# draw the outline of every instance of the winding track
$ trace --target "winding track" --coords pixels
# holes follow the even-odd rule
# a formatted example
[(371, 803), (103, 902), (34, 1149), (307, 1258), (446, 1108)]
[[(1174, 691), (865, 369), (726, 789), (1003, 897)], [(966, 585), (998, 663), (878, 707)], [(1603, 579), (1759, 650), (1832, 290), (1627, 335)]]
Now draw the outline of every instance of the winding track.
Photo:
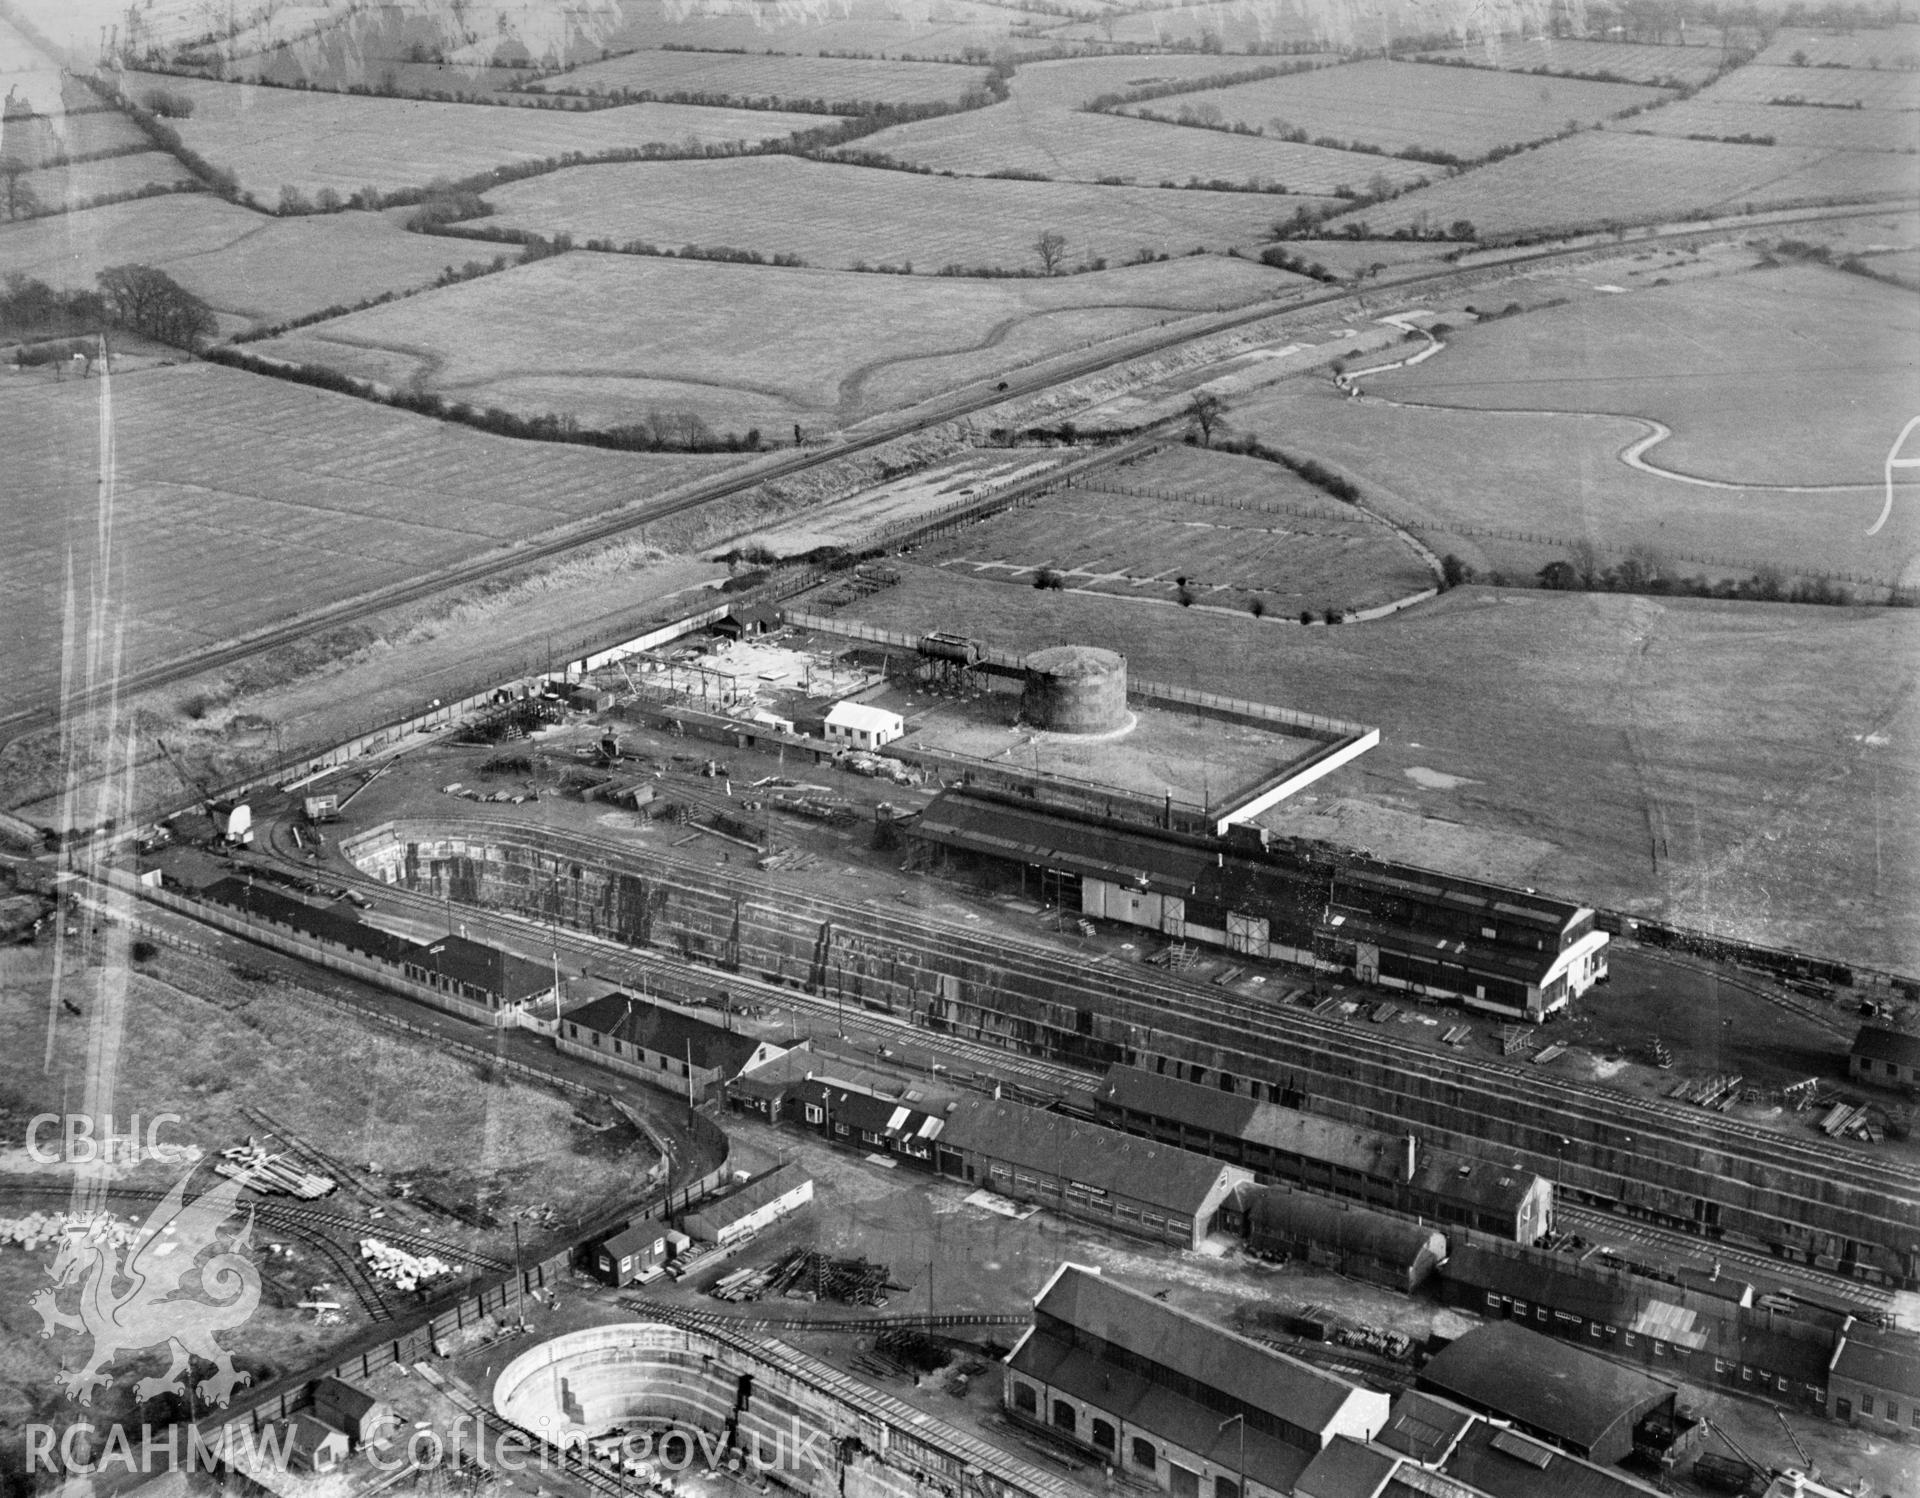
[[(1285, 314), (1336, 305), (1356, 296), (1351, 288), (1324, 292), (1295, 292), (1225, 314), (1199, 314), (1160, 336), (1122, 335), (1127, 347), (1100, 351), (1025, 379), (980, 380), (861, 435), (693, 486), (655, 504), (627, 508), (520, 546), (304, 615), (293, 622), (121, 677), (100, 688), (78, 693), (64, 705), (69, 714), (87, 713), (105, 702), (171, 685), (378, 614), (621, 536), (641, 526), (947, 422), (1203, 338)], [(1432, 292), (1473, 285), (1524, 267), (1618, 253), (1618, 247), (1582, 245), (1510, 253), (1469, 267), (1414, 271), (1369, 284), (1366, 294)], [(21, 734), (59, 720), (62, 703), (43, 697), (0, 716), (0, 747)], [(1695, 226), (1649, 234), (1633, 241), (1640, 246), (1725, 237), (1728, 228)], [(1788, 216), (1763, 216), (1757, 221), (1769, 226), (1884, 212), (1886, 203), (1852, 209), (1829, 209)]]

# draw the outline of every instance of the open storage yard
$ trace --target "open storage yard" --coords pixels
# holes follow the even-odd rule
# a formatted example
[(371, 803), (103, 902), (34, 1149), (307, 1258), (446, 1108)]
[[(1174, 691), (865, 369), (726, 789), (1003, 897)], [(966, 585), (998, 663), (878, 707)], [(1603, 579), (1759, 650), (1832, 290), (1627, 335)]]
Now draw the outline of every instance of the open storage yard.
[[(1911, 971), (1920, 953), (1920, 806), (1909, 792), (1920, 771), (1920, 610), (1853, 610), (1467, 588), (1382, 622), (1325, 629), (1202, 610), (1158, 611), (1152, 631), (1137, 628), (1137, 604), (1095, 595), (996, 587), (940, 569), (909, 567), (904, 582), (847, 607), (845, 615), (895, 630), (953, 630), (1019, 652), (1067, 640), (1126, 640), (1130, 673), (1380, 725), (1383, 740), (1316, 803), (1356, 803), (1369, 811), (1365, 848), (1473, 876), (1495, 867), (1500, 878), (1774, 945), (1845, 951), (1854, 959)], [(1293, 803), (1304, 816), (1314, 811), (1312, 791)]]
[(632, 422), (649, 409), (698, 412), (715, 431), (761, 429), (779, 436), (795, 421), (811, 426), (905, 404), (986, 374), (1192, 311), (1249, 303), (1295, 284), (1254, 263), (1209, 256), (1085, 275), (1031, 280), (929, 279), (576, 252), (304, 329), (259, 345), (272, 354), (403, 385), (419, 377), (430, 388), (476, 404), (534, 412), (562, 411), (591, 424)]
[(1651, 85), (1696, 85), (1710, 79), (1722, 64), (1722, 50), (1717, 46), (1664, 45), (1565, 38), (1497, 36), (1460, 47), (1420, 55), (1420, 59), (1459, 60), (1478, 66), (1515, 72), (1599, 76), (1610, 75), (1621, 81)]
[[(1364, 154), (1116, 116), (1059, 109), (1027, 109), (1016, 99), (980, 110), (894, 127), (861, 139), (856, 148), (934, 170), (974, 175), (1019, 171), (1057, 180), (1098, 181), (1105, 178), (1142, 185), (1222, 183), (1324, 198), (1342, 185), (1358, 190), (1378, 173), (1397, 185), (1434, 175), (1438, 169)], [(1276, 217), (1287, 218), (1298, 204), (1276, 199), (1270, 205)]]
[(1488, 70), (1369, 60), (1273, 79), (1178, 95), (1126, 108), (1169, 118), (1186, 110), (1216, 112), (1220, 123), (1259, 129), (1276, 137), (1288, 129), (1304, 130), (1309, 138), (1356, 142), (1391, 151), (1413, 148), (1473, 159), (1493, 149), (1554, 136), (1572, 124), (1587, 125), (1666, 99), (1664, 92), (1643, 87), (1550, 77), (1528, 77)]
[(1035, 243), (1048, 230), (1064, 234), (1066, 266), (1101, 258), (1117, 265), (1140, 253), (1183, 255), (1200, 246), (1215, 252), (1264, 239), (1275, 216), (1275, 203), (1262, 195), (939, 177), (818, 162), (782, 155), (709, 162), (664, 162), (590, 166), (543, 175), (489, 192), (496, 213), (487, 224), (624, 244), (635, 239), (672, 249), (685, 245), (746, 247), (764, 255), (798, 255), (809, 264), (843, 269), (858, 264), (904, 266), (929, 275), (947, 266), (1041, 272)]
[(723, 95), (732, 99), (892, 105), (952, 102), (983, 83), (987, 70), (976, 66), (877, 59), (648, 50), (587, 64), (540, 83), (547, 92), (615, 93), (648, 91), (660, 95), (682, 92)]
[(1377, 234), (1423, 223), (1442, 225), (1466, 217), (1483, 236), (1678, 221), (1696, 214), (1729, 213), (1748, 209), (1914, 197), (1913, 164), (1887, 152), (1849, 152), (1704, 142), (1605, 129), (1553, 142), (1338, 219), (1335, 225), (1363, 221)]
[(478, 245), (406, 232), (396, 214), (349, 213), (281, 218), (263, 216), (202, 192), (141, 199), (91, 210), (81, 219), (46, 217), (0, 225), (0, 259), (10, 269), (60, 289), (91, 289), (99, 270), (136, 261), (161, 268), (224, 316), (245, 323), (270, 323), (432, 284), (444, 269), (477, 258), (488, 261), (502, 250), (517, 259), (516, 248)]
[(186, 145), (237, 176), (243, 188), (271, 204), (286, 185), (309, 195), (327, 186), (345, 195), (369, 186), (384, 191), (425, 185), (438, 178), (462, 179), (498, 166), (580, 152), (588, 155), (643, 146), (763, 141), (832, 122), (828, 116), (647, 103), (585, 112), (519, 109), (350, 95), (145, 74), (128, 74), (124, 86), (136, 99), (149, 87), (162, 86), (193, 101), (192, 117), (175, 122)]
[(1436, 358), (1367, 379), (1366, 389), (1397, 401), (1496, 410), (1539, 410), (1624, 414), (1664, 421), (1674, 433), (1645, 455), (1654, 466), (1736, 485), (1879, 485), (1886, 450), (1906, 418), (1920, 363), (1920, 308), (1895, 288), (1824, 267), (1780, 266), (1579, 300), (1450, 332), (1448, 347)]
[[(113, 386), (118, 488), (113, 533), (119, 569), (112, 586), (128, 618), (122, 670), (136, 670), (320, 606), (408, 579), (514, 540), (650, 497), (727, 460), (686, 456), (645, 456), (513, 441), (415, 417), (371, 403), (205, 363), (118, 375)], [(90, 556), (96, 521), (94, 453), (101, 387), (97, 381), (55, 381), (35, 370), (0, 378), (0, 404), (9, 432), (18, 526), (0, 566), (16, 623), (6, 636), (4, 661), (9, 677), (43, 691), (59, 671), (64, 566), (69, 543)]]
[[(1109, 468), (918, 547), (915, 561), (991, 581), (1031, 588), (1043, 570), (1057, 574), (1064, 587), (1162, 604), (1176, 603), (1184, 592), (1191, 606), (1247, 610), (1255, 603), (1279, 615), (1372, 607), (1431, 587), (1432, 577), (1420, 559), (1390, 531), (1275, 464), (1176, 445), (1145, 459)], [(1136, 621), (1134, 629), (1153, 629), (1157, 614)]]

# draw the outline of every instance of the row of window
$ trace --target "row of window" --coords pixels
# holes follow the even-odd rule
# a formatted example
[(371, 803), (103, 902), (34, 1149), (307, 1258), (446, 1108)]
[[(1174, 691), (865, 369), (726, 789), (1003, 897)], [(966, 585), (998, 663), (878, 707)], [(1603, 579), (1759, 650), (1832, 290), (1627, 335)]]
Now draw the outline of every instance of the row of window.
[[(611, 1040), (610, 1049), (616, 1057), (630, 1056), (638, 1062), (649, 1053), (643, 1049), (617, 1040)], [(684, 1074), (686, 1070), (685, 1063), (661, 1053), (658, 1058), (658, 1069), (676, 1074)], [(587, 1036), (593, 1048), (601, 1048), (602, 1035), (598, 1032), (588, 1031)], [(578, 1040), (581, 1034), (579, 1025), (569, 1023), (568, 1028), (569, 1038)]]
[[(1080, 1413), (1070, 1401), (1056, 1397), (1052, 1401), (1049, 1420), (1054, 1429), (1116, 1457), (1121, 1456), (1118, 1430), (1110, 1420), (1098, 1415), (1088, 1415), (1086, 1433), (1082, 1434)], [(1150, 1437), (1136, 1434), (1128, 1439), (1123, 1466), (1151, 1474), (1159, 1469), (1162, 1452)], [(1035, 1387), (1020, 1380), (1012, 1381), (1014, 1410), (1036, 1420), (1040, 1418), (1039, 1394)], [(1169, 1460), (1170, 1475), (1176, 1498), (1198, 1498), (1200, 1475)], [(1224, 1476), (1214, 1476), (1212, 1498), (1240, 1498), (1240, 1484)]]
[[(1899, 1401), (1889, 1394), (1884, 1399), (1884, 1408), (1877, 1418), (1894, 1425), (1900, 1424)], [(1862, 1391), (1859, 1397), (1859, 1414), (1864, 1417), (1876, 1417), (1876, 1396), (1870, 1392)], [(1920, 1431), (1920, 1400), (1916, 1400), (1908, 1408), (1908, 1422), (1913, 1430)], [(1850, 1420), (1849, 1400), (1843, 1397), (1836, 1400), (1838, 1417), (1843, 1420)]]

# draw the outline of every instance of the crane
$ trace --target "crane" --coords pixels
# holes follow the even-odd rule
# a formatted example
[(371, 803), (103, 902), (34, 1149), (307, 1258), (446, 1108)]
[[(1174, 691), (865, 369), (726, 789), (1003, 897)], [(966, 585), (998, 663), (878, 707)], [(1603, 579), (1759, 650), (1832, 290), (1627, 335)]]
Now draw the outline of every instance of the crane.
[(155, 741), (169, 764), (184, 785), (198, 793), (201, 799), (201, 807), (208, 819), (216, 842), (251, 842), (250, 816), (240, 816), (238, 808), (232, 820), (223, 819), (216, 809), (217, 797), (204, 779), (190, 771), (174, 750), (157, 736)]
[(1814, 1463), (1781, 1410), (1776, 1407), (1774, 1412), (1790, 1443), (1800, 1458), (1804, 1470), (1811, 1476), (1818, 1477), (1818, 1470)]

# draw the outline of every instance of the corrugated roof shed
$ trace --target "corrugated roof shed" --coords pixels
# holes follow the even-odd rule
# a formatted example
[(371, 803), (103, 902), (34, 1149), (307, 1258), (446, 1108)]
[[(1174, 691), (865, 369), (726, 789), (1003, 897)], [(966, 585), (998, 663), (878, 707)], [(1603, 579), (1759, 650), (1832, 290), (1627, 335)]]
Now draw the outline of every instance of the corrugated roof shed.
[(1858, 1033), (1851, 1049), (1850, 1055), (1863, 1059), (1882, 1062), (1889, 1061), (1901, 1066), (1920, 1067), (1920, 1035), (1877, 1026), (1863, 1026)]
[(1309, 1240), (1329, 1247), (1366, 1255), (1412, 1270), (1425, 1253), (1436, 1259), (1445, 1255), (1445, 1237), (1432, 1228), (1306, 1192), (1270, 1187), (1254, 1192), (1248, 1206), (1249, 1234), (1256, 1239), (1262, 1236)]
[(1408, 1456), (1420, 1463), (1429, 1464), (1442, 1460), (1476, 1417), (1462, 1408), (1417, 1391), (1407, 1391), (1395, 1399), (1388, 1423), (1376, 1437), (1378, 1444)]
[(694, 1067), (718, 1071), (729, 1077), (739, 1071), (759, 1047), (760, 1041), (684, 1013), (616, 990), (565, 1014), (564, 1022), (682, 1061), (690, 1054)]
[(642, 1219), (633, 1223), (605, 1242), (602, 1248), (616, 1260), (630, 1255), (649, 1251), (656, 1242), (663, 1238), (667, 1230), (664, 1225), (651, 1219)]
[(1624, 1424), (1626, 1450), (1631, 1448), (1631, 1427), (1642, 1415), (1676, 1398), (1677, 1387), (1562, 1342), (1506, 1322), (1495, 1322), (1474, 1329), (1441, 1350), (1420, 1373), (1420, 1384), (1461, 1403), (1514, 1421), (1544, 1433), (1580, 1452), (1619, 1447)]
[(1364, 1445), (1343, 1436), (1337, 1437), (1318, 1453), (1296, 1481), (1294, 1498), (1377, 1498), (1400, 1463), (1398, 1456)]
[(1920, 1400), (1920, 1341), (1911, 1334), (1856, 1325), (1848, 1330), (1833, 1364), (1834, 1376)]
[(947, 1116), (942, 1145), (1052, 1176), (1060, 1177), (1184, 1215), (1198, 1213), (1228, 1167), (1216, 1159), (1012, 1102), (972, 1096), (960, 1099)]
[(1324, 1431), (1360, 1391), (1342, 1379), (1079, 1266), (1064, 1264), (1036, 1302), (1036, 1316), (1063, 1323), (1225, 1396), (1243, 1402), (1310, 1431)]
[(705, 1202), (685, 1219), (685, 1230), (694, 1236), (717, 1237), (721, 1228), (740, 1219), (804, 1185), (811, 1178), (798, 1164), (789, 1162), (749, 1181), (723, 1197)]

